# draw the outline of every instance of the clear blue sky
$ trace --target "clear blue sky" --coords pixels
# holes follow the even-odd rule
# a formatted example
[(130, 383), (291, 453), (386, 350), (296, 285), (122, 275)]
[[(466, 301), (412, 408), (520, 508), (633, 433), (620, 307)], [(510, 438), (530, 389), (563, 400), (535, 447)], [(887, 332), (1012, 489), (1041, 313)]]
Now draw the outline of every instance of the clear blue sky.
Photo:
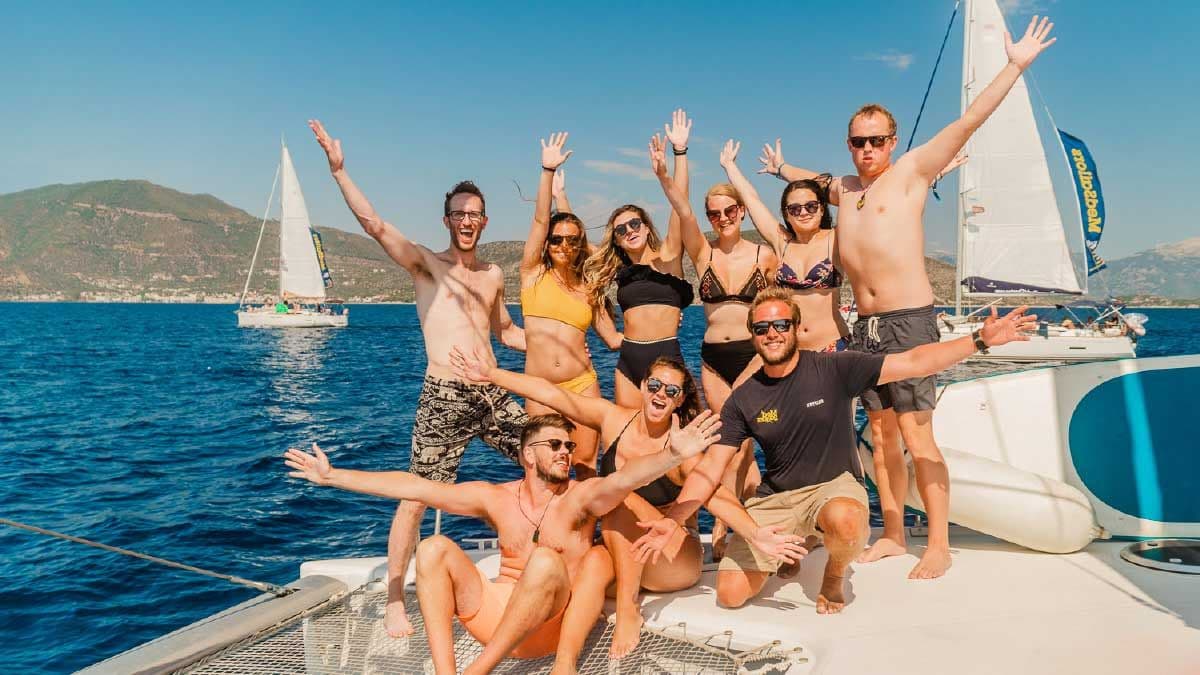
[[(486, 239), (523, 239), (531, 208), (518, 199), (511, 178), (530, 191), (538, 174), (538, 138), (556, 130), (571, 131), (567, 186), (578, 213), (596, 225), (619, 203), (640, 202), (663, 214), (665, 199), (645, 172), (645, 141), (681, 105), (693, 116), (693, 193), (724, 178), (717, 163), (718, 146), (729, 136), (743, 141), (741, 167), (752, 174), (761, 142), (781, 136), (789, 163), (836, 171), (851, 169), (843, 141), (848, 114), (866, 101), (884, 102), (896, 113), (906, 140), (954, 2), (952, 1), (770, 4), (697, 2), (650, 8), (643, 3), (596, 6), (453, 3), (403, 8), (354, 3), (39, 3), (7, 7), (0, 35), (0, 118), (9, 132), (0, 166), (0, 194), (43, 185), (113, 178), (142, 178), (183, 191), (209, 193), (257, 215), (262, 211), (278, 157), (278, 136), (286, 133), (315, 223), (357, 230), (304, 123), (317, 116), (343, 141), (349, 171), (384, 216), (421, 242), (442, 248), (447, 239), (440, 221), (442, 193), (456, 180), (472, 177), (487, 192), (491, 220)], [(1059, 40), (1032, 69), (1059, 126), (1087, 140), (1099, 164), (1110, 217), (1101, 252), (1109, 258), (1200, 234), (1200, 224), (1187, 199), (1198, 192), (1200, 61), (1196, 47), (1200, 2), (1004, 1), (1011, 29), (1022, 28), (1035, 10), (1051, 15)], [(958, 113), (962, 29), (956, 25), (917, 142)], [(953, 248), (953, 210), (931, 201), (927, 219), (929, 249)], [(778, 196), (779, 182), (763, 177), (756, 182), (770, 204)]]

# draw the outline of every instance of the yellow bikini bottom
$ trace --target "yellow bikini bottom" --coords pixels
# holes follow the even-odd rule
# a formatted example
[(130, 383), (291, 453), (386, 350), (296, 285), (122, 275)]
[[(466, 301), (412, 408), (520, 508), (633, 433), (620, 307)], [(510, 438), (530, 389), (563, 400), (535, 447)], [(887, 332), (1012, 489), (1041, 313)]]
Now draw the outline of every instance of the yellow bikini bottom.
[(598, 377), (594, 368), (590, 368), (574, 378), (564, 382), (558, 383), (557, 386), (573, 393), (582, 394), (594, 383), (598, 381)]

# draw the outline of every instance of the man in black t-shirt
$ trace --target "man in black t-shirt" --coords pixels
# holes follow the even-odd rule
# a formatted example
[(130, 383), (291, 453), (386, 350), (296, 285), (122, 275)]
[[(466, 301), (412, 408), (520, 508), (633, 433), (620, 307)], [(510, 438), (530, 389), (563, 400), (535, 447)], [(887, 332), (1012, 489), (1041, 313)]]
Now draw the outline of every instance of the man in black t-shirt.
[[(721, 439), (689, 475), (674, 506), (663, 519), (651, 523), (650, 532), (635, 544), (635, 551), (665, 551), (669, 535), (712, 494), (731, 458), (745, 439), (753, 437), (764, 451), (765, 470), (758, 494), (744, 505), (760, 526), (782, 526), (785, 533), (822, 537), (829, 554), (816, 607), (818, 613), (838, 613), (845, 604), (844, 579), (849, 563), (862, 551), (869, 534), (867, 496), (856, 451), (852, 413), (853, 399), (868, 388), (898, 380), (935, 374), (981, 349), (1027, 338), (1022, 335), (1035, 327), (1037, 317), (1024, 315), (1024, 306), (999, 319), (993, 314), (981, 330), (955, 341), (923, 345), (902, 353), (885, 355), (857, 352), (821, 353), (797, 350), (796, 328), (800, 325), (800, 312), (785, 289), (769, 288), (756, 295), (747, 319), (755, 348), (764, 363), (763, 368), (734, 390), (722, 410)], [(735, 536), (719, 566), (716, 601), (724, 607), (739, 607), (756, 595), (779, 564), (760, 555)]]

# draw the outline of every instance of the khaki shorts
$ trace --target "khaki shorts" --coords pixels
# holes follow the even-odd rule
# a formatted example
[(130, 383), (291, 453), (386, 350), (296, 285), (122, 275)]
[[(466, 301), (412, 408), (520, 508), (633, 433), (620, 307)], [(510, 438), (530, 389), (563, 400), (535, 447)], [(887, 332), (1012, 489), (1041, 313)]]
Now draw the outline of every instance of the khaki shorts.
[[(847, 498), (855, 500), (863, 505), (865, 513), (869, 508), (867, 493), (862, 484), (848, 472), (844, 472), (830, 481), (764, 497), (753, 497), (745, 503), (746, 509), (759, 526), (784, 525), (783, 532), (802, 536), (821, 535), (816, 521), (821, 508), (830, 500), (836, 498)], [(722, 571), (736, 571), (776, 573), (781, 563), (777, 560), (769, 560), (736, 533), (718, 567)]]

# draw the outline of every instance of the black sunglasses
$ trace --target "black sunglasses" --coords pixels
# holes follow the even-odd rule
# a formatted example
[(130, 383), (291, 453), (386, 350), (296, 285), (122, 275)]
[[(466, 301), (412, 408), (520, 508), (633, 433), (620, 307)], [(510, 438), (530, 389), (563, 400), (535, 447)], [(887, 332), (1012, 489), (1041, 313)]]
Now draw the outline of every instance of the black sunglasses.
[(564, 441), (561, 439), (553, 438), (540, 441), (532, 442), (528, 444), (529, 446), (540, 445), (548, 445), (552, 452), (556, 452), (565, 445), (566, 449), (569, 453), (574, 451), (577, 445), (576, 442), (569, 440)]
[(801, 217), (805, 211), (810, 214), (817, 214), (821, 207), (820, 202), (814, 200), (804, 203), (796, 203), (788, 204), (785, 208), (785, 212), (792, 217)]
[(634, 218), (613, 228), (613, 234), (618, 238), (626, 236), (629, 231), (636, 232), (640, 230), (644, 223), (640, 218)]
[(725, 219), (733, 220), (737, 217), (740, 206), (735, 204), (725, 208), (723, 211), (717, 210), (707, 210), (706, 215), (709, 221), (714, 223), (719, 222), (722, 218), (723, 215)]
[(565, 244), (574, 247), (578, 247), (580, 242), (580, 237), (577, 235), (568, 235), (550, 234), (547, 238), (548, 244), (552, 246), (559, 246)]
[(755, 336), (765, 336), (772, 327), (777, 333), (782, 334), (792, 330), (794, 323), (792, 319), (776, 319), (778, 320), (752, 322), (751, 329)]
[(664, 384), (661, 380), (651, 377), (646, 380), (646, 388), (651, 394), (656, 393), (661, 389), (665, 387), (665, 393), (670, 398), (676, 398), (684, 391), (681, 386), (670, 384)]
[(894, 134), (886, 135), (862, 136), (853, 136), (849, 137), (850, 144), (855, 148), (863, 148), (869, 142), (875, 148), (881, 148), (890, 139), (894, 137)]

